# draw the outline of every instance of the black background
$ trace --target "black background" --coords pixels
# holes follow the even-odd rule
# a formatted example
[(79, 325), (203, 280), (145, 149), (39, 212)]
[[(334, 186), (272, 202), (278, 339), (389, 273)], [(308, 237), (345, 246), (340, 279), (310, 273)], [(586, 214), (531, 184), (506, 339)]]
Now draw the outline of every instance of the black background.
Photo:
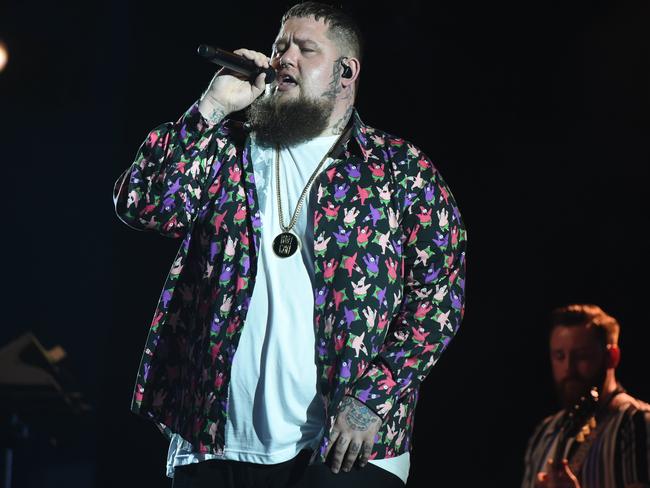
[[(577, 301), (595, 302), (620, 319), (623, 360), (617, 374), (633, 395), (650, 399), (647, 295), (648, 257), (646, 175), (650, 144), (650, 10), (648, 2), (576, 0), (558, 3), (521, 1), (346, 2), (368, 39), (357, 106), (365, 122), (411, 140), (432, 158), (454, 192), (468, 228), (467, 314), (460, 332), (424, 384), (417, 416), (410, 486), (518, 486), (525, 442), (535, 423), (555, 409), (546, 348), (545, 316), (551, 307)], [(131, 392), (149, 322), (178, 242), (127, 228), (112, 213), (112, 182), (127, 167), (150, 128), (178, 117), (205, 89), (215, 69), (194, 54), (199, 43), (231, 49), (246, 47), (268, 53), (287, 2), (155, 1), (86, 3), (5, 0), (0, 6), (0, 36), (8, 45), (11, 58), (0, 78), (0, 156), (2, 164), (3, 307), (0, 346), (30, 329), (47, 348), (60, 343), (69, 354), (70, 368), (95, 410), (91, 418), (72, 426), (55, 449), (47, 443), (48, 432), (35, 432), (36, 440), (15, 450), (15, 487), (170, 487), (164, 473), (166, 442), (153, 425), (129, 413)]]

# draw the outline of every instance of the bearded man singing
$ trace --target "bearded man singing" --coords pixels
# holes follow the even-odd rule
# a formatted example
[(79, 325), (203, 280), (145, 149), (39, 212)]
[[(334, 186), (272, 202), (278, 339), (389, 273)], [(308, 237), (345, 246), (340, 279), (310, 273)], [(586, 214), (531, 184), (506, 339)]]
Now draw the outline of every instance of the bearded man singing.
[[(181, 244), (158, 303), (137, 378), (132, 411), (154, 421), (170, 439), (167, 474), (174, 478), (174, 487), (241, 486), (403, 486), (409, 474), (415, 408), (421, 383), (459, 329), (464, 310), (465, 229), (453, 195), (429, 159), (414, 144), (363, 124), (354, 106), (361, 67), (361, 33), (351, 17), (336, 8), (308, 1), (290, 8), (283, 17), (270, 57), (248, 49), (234, 51), (263, 69), (274, 68), (277, 80), (266, 85), (264, 73), (251, 80), (225, 69), (219, 70), (202, 96), (176, 123), (167, 123), (150, 132), (131, 167), (118, 180), (114, 197), (118, 215), (129, 225), (181, 239)], [(230, 114), (247, 109), (247, 123), (236, 122)]]

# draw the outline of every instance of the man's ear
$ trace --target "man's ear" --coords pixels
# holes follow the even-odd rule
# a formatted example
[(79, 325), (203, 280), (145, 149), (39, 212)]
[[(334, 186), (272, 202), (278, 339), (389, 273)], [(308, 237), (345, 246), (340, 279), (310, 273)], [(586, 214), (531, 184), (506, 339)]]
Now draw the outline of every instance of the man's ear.
[(606, 366), (608, 369), (613, 368), (617, 368), (620, 362), (620, 351), (619, 347), (615, 344), (607, 344), (607, 362)]
[(344, 88), (355, 83), (359, 75), (360, 69), (360, 63), (358, 59), (353, 57), (344, 57), (341, 61), (342, 72), (341, 77), (341, 82)]

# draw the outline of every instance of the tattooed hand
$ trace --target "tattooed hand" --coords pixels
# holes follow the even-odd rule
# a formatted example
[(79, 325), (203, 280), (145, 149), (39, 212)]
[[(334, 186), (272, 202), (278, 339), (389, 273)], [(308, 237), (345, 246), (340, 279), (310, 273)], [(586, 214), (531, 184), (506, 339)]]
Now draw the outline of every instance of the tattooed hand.
[(346, 396), (342, 401), (335, 421), (331, 431), (330, 442), (327, 449), (326, 458), (333, 449), (331, 461), (332, 472), (338, 473), (341, 468), (346, 472), (350, 471), (357, 458), (359, 467), (364, 467), (367, 463), (374, 444), (374, 439), (381, 425), (381, 418), (356, 398)]

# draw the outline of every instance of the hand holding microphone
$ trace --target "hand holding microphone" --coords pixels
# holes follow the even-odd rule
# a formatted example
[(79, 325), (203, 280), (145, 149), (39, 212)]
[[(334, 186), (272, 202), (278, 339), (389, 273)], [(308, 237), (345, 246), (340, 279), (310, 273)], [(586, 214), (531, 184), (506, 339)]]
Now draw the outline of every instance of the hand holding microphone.
[(206, 45), (200, 45), (197, 50), (198, 54), (205, 58), (209, 61), (221, 66), (231, 69), (231, 70), (244, 75), (250, 79), (255, 79), (261, 73), (266, 74), (265, 83), (267, 84), (273, 82), (275, 78), (275, 71), (272, 67), (264, 68), (260, 67), (250, 60), (242, 56), (221, 49)]
[(208, 46), (202, 45), (198, 48), (198, 53), (210, 61), (224, 67), (216, 73), (206, 91), (201, 98), (199, 105), (199, 109), (204, 118), (213, 123), (217, 123), (227, 115), (245, 108), (264, 92), (266, 83), (270, 83), (275, 77), (275, 72), (270, 65), (270, 59), (262, 53), (246, 49), (238, 49), (232, 53)]

